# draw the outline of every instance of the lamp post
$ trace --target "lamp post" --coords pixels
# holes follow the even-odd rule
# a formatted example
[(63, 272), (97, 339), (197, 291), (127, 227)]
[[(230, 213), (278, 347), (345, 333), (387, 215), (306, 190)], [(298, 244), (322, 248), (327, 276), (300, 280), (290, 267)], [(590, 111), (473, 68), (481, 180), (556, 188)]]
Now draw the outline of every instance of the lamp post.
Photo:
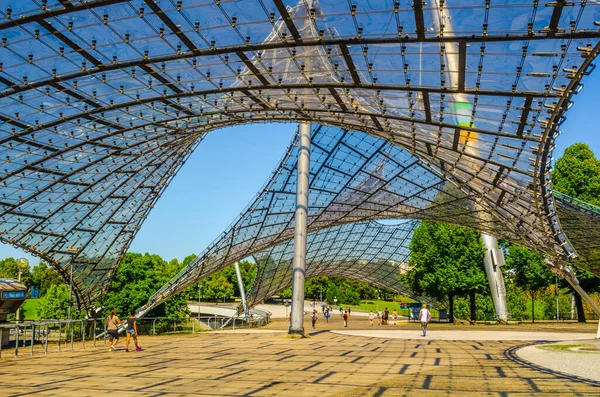
[(69, 247), (67, 248), (67, 252), (71, 255), (70, 268), (69, 290), (69, 294), (68, 317), (69, 322), (71, 319), (71, 310), (73, 299), (72, 291), (73, 275), (73, 263), (75, 259), (79, 252), (79, 248), (72, 246), (74, 247)]
[(323, 301), (322, 288), (322, 284), (320, 287), (320, 303), (322, 307), (323, 305)]
[[(16, 323), (19, 323), (20, 321), (20, 305), (16, 313)], [(20, 283), (22, 276), (22, 271), (19, 267), (18, 274), (18, 280)]]

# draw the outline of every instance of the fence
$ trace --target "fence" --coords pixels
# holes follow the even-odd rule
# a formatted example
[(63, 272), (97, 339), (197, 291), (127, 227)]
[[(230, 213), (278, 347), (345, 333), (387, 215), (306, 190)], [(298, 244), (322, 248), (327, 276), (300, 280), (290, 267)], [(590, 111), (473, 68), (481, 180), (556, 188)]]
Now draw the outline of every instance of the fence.
[[(32, 355), (41, 353), (46, 354), (53, 351), (60, 352), (66, 350), (72, 351), (79, 345), (84, 349), (91, 344), (94, 348), (100, 345), (107, 346), (106, 322), (104, 318), (94, 319), (60, 320), (51, 320), (35, 322), (0, 324), (0, 333), (9, 332), (9, 346), (0, 346), (0, 358), (12, 352), (11, 356), (18, 356), (24, 354)], [(139, 335), (153, 336), (180, 333), (188, 333), (212, 331), (216, 330), (257, 328), (269, 324), (270, 316), (251, 316), (247, 319), (242, 317), (229, 317), (208, 316), (177, 318), (162, 317), (137, 319), (137, 327)]]

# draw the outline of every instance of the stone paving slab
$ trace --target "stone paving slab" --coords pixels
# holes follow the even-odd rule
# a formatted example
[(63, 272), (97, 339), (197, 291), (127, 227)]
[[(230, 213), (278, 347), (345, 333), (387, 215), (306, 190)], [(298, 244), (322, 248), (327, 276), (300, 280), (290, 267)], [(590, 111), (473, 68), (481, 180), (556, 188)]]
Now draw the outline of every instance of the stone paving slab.
[(515, 360), (511, 355), (523, 342), (506, 340), (498, 341), (402, 339), (347, 335), (327, 331), (314, 334), (307, 339), (291, 339), (280, 333), (264, 332), (238, 333), (204, 333), (140, 338), (145, 350), (141, 352), (109, 352), (103, 347), (83, 349), (79, 346), (74, 352), (53, 353), (0, 360), (0, 396), (38, 395), (55, 396), (95, 396), (115, 392), (122, 396), (309, 396), (410, 396), (414, 395), (473, 396), (586, 395), (600, 395), (600, 382), (589, 382), (550, 371), (541, 371)]
[(489, 331), (479, 330), (475, 331), (469, 330), (434, 330), (428, 331), (427, 336), (421, 338), (420, 330), (375, 329), (373, 330), (337, 330), (331, 331), (339, 334), (369, 337), (403, 339), (413, 339), (420, 338), (424, 340), (457, 340), (466, 341), (470, 340), (479, 341), (496, 341), (500, 338), (504, 341), (555, 341), (574, 340), (581, 341), (592, 340), (596, 337), (594, 333), (583, 333), (577, 334), (569, 333), (547, 332), (494, 331)]

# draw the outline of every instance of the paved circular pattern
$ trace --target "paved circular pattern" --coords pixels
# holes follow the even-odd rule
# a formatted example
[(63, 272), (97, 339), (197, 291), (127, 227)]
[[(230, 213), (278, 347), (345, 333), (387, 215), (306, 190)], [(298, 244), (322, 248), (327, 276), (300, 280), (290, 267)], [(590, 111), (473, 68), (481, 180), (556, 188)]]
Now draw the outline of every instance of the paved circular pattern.
[(421, 337), (419, 329), (411, 330), (383, 330), (375, 329), (373, 330), (336, 330), (331, 332), (347, 335), (381, 338), (406, 339), (441, 340), (450, 341), (448, 340), (463, 341), (473, 340), (484, 341), (553, 341), (576, 340), (593, 340), (595, 335), (587, 333), (576, 334), (570, 333), (540, 332), (506, 331), (489, 331), (473, 329), (474, 330), (436, 330), (428, 332), (427, 337)]
[(290, 339), (280, 333), (202, 333), (139, 338), (145, 351), (127, 353), (122, 350), (110, 352), (103, 346), (83, 348), (76, 344), (74, 352), (50, 353), (46, 355), (36, 348), (34, 355), (11, 360), (4, 354), (0, 366), (0, 385), (3, 396), (41, 395), (54, 396), (94, 396), (117, 390), (121, 396), (287, 396), (320, 397), (333, 395), (348, 396), (513, 396), (599, 395), (599, 384), (547, 371), (517, 360), (510, 352), (521, 347), (522, 341), (455, 341), (379, 338), (347, 335), (319, 330), (306, 339)]

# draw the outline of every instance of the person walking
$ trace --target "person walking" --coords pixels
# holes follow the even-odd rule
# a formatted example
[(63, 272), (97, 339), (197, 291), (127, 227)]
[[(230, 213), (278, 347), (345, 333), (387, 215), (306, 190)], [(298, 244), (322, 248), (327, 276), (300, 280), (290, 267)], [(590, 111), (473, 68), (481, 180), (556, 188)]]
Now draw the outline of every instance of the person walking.
[(349, 306), (347, 310), (348, 314), (348, 318), (350, 318), (351, 314), (351, 309)]
[(115, 347), (119, 340), (119, 336), (118, 325), (123, 323), (124, 321), (119, 319), (119, 318), (116, 314), (116, 310), (112, 309), (110, 315), (106, 318), (107, 330), (109, 337), (110, 344), (109, 351), (116, 351)]
[(369, 320), (370, 326), (373, 326), (374, 322), (374, 316), (375, 318), (373, 311), (370, 311), (368, 318)]
[(397, 318), (398, 316), (397, 311), (398, 310), (394, 309), (392, 314), (393, 324), (394, 325), (396, 325)]
[(427, 309), (427, 305), (423, 304), (419, 314), (419, 319), (421, 323), (421, 328), (423, 335), (421, 336), (425, 337), (426, 335), (426, 331), (428, 323), (431, 319), (431, 315), (429, 310)]
[(377, 313), (377, 320), (378, 326), (380, 326), (382, 321), (382, 314), (381, 310), (378, 310)]
[(314, 309), (311, 320), (312, 322), (312, 327), (314, 330), (316, 324), (318, 320), (318, 313), (317, 309)]
[(388, 325), (389, 315), (389, 311), (386, 306), (384, 313), (384, 325)]
[(342, 306), (341, 305), (339, 309), (340, 313), (340, 315), (343, 319), (344, 311), (344, 310)]
[(326, 323), (328, 323), (329, 317), (331, 316), (329, 308), (326, 308), (324, 315), (325, 319), (326, 319)]
[(343, 317), (344, 327), (346, 327), (348, 326), (349, 314), (347, 309), (343, 314)]
[(137, 328), (137, 322), (135, 316), (136, 313), (135, 310), (132, 310), (129, 317), (125, 320), (126, 322), (126, 347), (125, 351), (129, 353), (129, 347), (130, 339), (133, 337), (135, 348), (136, 346), (135, 352), (143, 350), (138, 344), (137, 333), (138, 335)]

